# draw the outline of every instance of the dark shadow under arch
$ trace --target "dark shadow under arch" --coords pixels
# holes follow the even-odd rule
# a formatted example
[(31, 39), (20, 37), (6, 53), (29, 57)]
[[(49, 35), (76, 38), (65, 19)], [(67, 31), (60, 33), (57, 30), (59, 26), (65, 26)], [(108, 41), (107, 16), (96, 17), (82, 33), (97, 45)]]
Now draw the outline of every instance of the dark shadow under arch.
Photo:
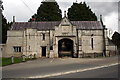
[(66, 38), (59, 40), (58, 43), (58, 51), (59, 57), (65, 57), (65, 56), (69, 57), (73, 57), (73, 40)]

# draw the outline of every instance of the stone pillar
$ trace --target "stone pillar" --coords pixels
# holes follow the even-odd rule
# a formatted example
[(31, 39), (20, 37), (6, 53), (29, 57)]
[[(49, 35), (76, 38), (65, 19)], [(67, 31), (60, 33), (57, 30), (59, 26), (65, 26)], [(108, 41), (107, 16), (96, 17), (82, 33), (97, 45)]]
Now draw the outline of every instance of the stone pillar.
[(59, 57), (58, 54), (58, 41), (56, 47), (56, 52), (55, 57)]
[(77, 54), (76, 45), (74, 45), (74, 53), (73, 57), (77, 57)]
[(59, 57), (58, 54), (58, 39), (56, 37), (56, 41), (54, 47), (54, 57)]
[(22, 60), (24, 63), (25, 59), (25, 55), (22, 56)]
[(73, 45), (73, 49), (74, 51), (73, 50), (74, 54), (73, 57), (77, 57), (77, 47), (76, 38), (73, 43), (74, 43)]
[(11, 56), (11, 62), (13, 65), (14, 61), (14, 56)]

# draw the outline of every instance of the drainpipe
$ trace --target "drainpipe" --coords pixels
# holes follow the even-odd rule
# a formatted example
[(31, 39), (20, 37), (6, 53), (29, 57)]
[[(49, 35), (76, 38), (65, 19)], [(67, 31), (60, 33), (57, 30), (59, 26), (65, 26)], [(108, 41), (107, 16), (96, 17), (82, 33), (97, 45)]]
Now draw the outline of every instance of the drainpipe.
[(106, 34), (105, 33), (106, 29), (105, 31), (105, 26), (103, 26), (103, 56), (107, 57), (106, 56), (106, 41), (105, 36)]
[(102, 15), (100, 15), (100, 19), (103, 29), (102, 33), (103, 31), (103, 54), (102, 55), (106, 57), (106, 42), (105, 37), (106, 33), (105, 35), (105, 29), (106, 29), (104, 24), (103, 23), (102, 19)]
[(27, 29), (26, 27), (24, 35), (25, 37), (25, 47), (26, 51), (25, 49), (26, 55), (27, 57), (28, 55), (28, 47), (27, 49), (28, 45), (27, 33)]
[(49, 47), (48, 58), (50, 58), (50, 28), (49, 31)]
[(79, 41), (78, 32), (78, 28), (77, 30), (77, 44), (78, 42), (77, 47), (77, 57), (78, 59), (79, 51)]

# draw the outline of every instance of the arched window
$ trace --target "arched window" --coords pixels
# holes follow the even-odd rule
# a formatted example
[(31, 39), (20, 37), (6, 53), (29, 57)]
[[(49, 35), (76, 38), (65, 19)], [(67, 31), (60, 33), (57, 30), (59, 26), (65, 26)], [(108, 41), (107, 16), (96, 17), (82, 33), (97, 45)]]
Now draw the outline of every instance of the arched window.
[(53, 50), (53, 46), (50, 46), (50, 50)]
[(94, 34), (91, 34), (91, 38), (92, 36), (91, 41), (91, 45), (92, 51), (94, 49), (93, 40), (94, 42), (93, 37)]
[(92, 51), (94, 47), (93, 46), (93, 38), (91, 38), (91, 45)]
[(42, 33), (42, 40), (45, 40), (45, 33)]

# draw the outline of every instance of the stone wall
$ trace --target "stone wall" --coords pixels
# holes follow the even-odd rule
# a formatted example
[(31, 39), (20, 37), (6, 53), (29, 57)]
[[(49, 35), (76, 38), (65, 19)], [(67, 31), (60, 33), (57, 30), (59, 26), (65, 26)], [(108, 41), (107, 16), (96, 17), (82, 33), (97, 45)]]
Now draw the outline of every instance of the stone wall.
[(22, 52), (16, 52), (14, 51), (14, 47), (19, 46), (22, 48), (21, 51), (23, 51), (23, 48), (22, 49), (23, 44), (22, 41), (23, 43), (23, 31), (7, 31), (7, 37), (6, 48), (5, 55), (6, 57), (17, 56), (21, 56), (22, 54)]
[(82, 55), (86, 56), (84, 55), (89, 55), (94, 56), (94, 54), (102, 54), (103, 52), (103, 35), (102, 30), (79, 30), (78, 33), (78, 39), (79, 37), (78, 41), (79, 39), (78, 45), (79, 43), (79, 51), (78, 49), (79, 53), (78, 56), (81, 57)]
[[(60, 39), (65, 39), (65, 38), (69, 39), (73, 41), (73, 53), (75, 57), (81, 57), (81, 55), (90, 54), (102, 54), (104, 49), (103, 36), (103, 30), (77, 30), (76, 27), (71, 24), (67, 18), (64, 18), (58, 26), (55, 26), (55, 30), (40, 30), (29, 28), (19, 31), (13, 31), (15, 30), (8, 31), (7, 36), (7, 41), (5, 49), (5, 56), (7, 57), (14, 56), (18, 57), (17, 56), (27, 55), (25, 56), (33, 55), (35, 54), (38, 58), (41, 57), (42, 57), (42, 47), (46, 47), (46, 56), (44, 57), (58, 57), (58, 41), (62, 40)], [(109, 45), (108, 44), (107, 33), (107, 30), (105, 30), (105, 45)], [(21, 47), (21, 52), (15, 52), (14, 49), (15, 46), (17, 46)], [(54, 48), (52, 49), (54, 50), (50, 50), (50, 47)], [(110, 50), (110, 48), (114, 48), (112, 46), (108, 49)], [(107, 50), (108, 48), (107, 46), (106, 46)], [(105, 51), (108, 52), (108, 51), (109, 50)]]

